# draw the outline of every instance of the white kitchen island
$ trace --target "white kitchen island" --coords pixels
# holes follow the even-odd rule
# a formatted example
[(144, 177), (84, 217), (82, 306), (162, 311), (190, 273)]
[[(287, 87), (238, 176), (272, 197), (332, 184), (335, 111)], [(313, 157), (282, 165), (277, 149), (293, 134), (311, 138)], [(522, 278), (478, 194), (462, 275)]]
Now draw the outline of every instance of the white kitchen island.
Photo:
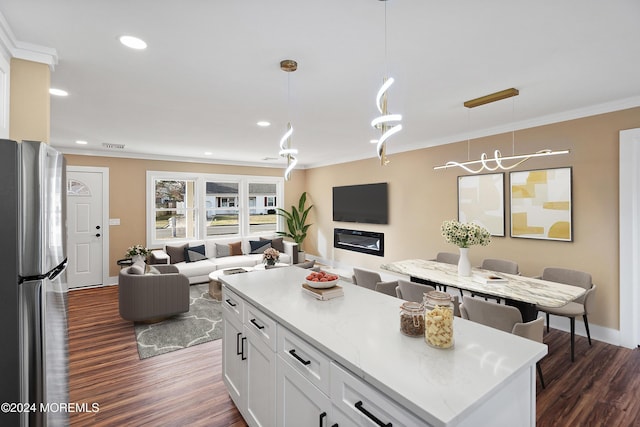
[(437, 426), (535, 426), (536, 364), (548, 351), (545, 345), (458, 318), (454, 322), (455, 347), (446, 350), (429, 347), (422, 338), (406, 337), (399, 332), (399, 309), (401, 300), (341, 281), (345, 296), (327, 301), (316, 300), (300, 290), (308, 271), (293, 266), (223, 277), (223, 316), (225, 324), (223, 342), (223, 378), (231, 396), (249, 425), (278, 426), (320, 425), (329, 427), (426, 425)]

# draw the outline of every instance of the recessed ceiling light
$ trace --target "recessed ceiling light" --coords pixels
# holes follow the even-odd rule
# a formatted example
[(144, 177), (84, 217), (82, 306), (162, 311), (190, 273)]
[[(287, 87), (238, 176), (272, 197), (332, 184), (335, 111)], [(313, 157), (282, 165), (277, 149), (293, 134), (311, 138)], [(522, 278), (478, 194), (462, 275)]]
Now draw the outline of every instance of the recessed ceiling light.
[(76, 144), (83, 145), (87, 145), (88, 143), (87, 141), (83, 140), (76, 140), (76, 142), (75, 140)]
[(267, 121), (258, 121), (257, 124), (258, 126), (263, 127), (267, 127), (271, 125), (271, 123)]
[(55, 88), (50, 88), (48, 92), (52, 95), (64, 97), (68, 96), (68, 92), (64, 90)]
[(147, 45), (146, 42), (141, 39), (131, 36), (125, 35), (119, 37), (119, 41), (124, 45), (130, 48), (139, 50), (146, 49)]
[(203, 153), (205, 154), (203, 155), (212, 155), (213, 153), (208, 151)]

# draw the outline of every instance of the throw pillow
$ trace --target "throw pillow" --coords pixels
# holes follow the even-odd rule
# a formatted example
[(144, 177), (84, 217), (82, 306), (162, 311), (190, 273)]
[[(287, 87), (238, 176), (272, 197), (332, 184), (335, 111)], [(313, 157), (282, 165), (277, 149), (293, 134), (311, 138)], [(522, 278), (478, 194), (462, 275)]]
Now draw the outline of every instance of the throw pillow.
[(267, 240), (261, 240), (259, 241), (249, 241), (251, 249), (251, 254), (262, 254), (266, 249), (271, 247), (271, 242)]
[(228, 244), (222, 244), (216, 243), (216, 256), (217, 258), (226, 257), (231, 255), (230, 248)]
[(278, 238), (271, 239), (261, 238), (259, 239), (262, 241), (267, 241), (271, 243), (271, 247), (272, 247), (282, 253), (286, 252), (285, 251), (284, 245), (282, 236)]
[(199, 245), (201, 246), (188, 247), (184, 249), (184, 255), (185, 261), (189, 263), (202, 260), (207, 259), (205, 252), (205, 245)]
[(145, 265), (144, 261), (137, 261), (129, 267), (128, 273), (130, 274), (139, 275), (143, 275), (145, 272)]
[(188, 244), (184, 244), (179, 246), (166, 246), (166, 253), (169, 255), (171, 264), (174, 264), (185, 261), (185, 250), (188, 246)]
[(243, 255), (241, 244), (242, 246), (242, 244), (241, 240), (237, 242), (231, 243), (229, 245), (230, 251), (230, 255), (233, 256), (239, 255)]

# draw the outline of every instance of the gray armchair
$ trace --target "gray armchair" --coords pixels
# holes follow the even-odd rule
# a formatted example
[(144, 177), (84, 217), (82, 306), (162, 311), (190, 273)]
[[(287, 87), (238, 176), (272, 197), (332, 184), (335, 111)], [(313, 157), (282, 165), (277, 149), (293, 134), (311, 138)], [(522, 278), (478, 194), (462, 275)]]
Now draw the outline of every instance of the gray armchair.
[(352, 277), (353, 283), (359, 286), (364, 287), (395, 297), (396, 293), (397, 281), (382, 281), (380, 275), (376, 272), (357, 268), (353, 268), (354, 273)]
[(121, 318), (131, 321), (143, 321), (152, 322), (181, 313), (189, 311), (189, 279), (184, 275), (179, 273), (177, 268), (173, 265), (155, 265), (154, 268), (158, 270), (161, 274), (133, 274), (128, 267), (120, 270), (118, 283), (119, 291), (119, 310)]

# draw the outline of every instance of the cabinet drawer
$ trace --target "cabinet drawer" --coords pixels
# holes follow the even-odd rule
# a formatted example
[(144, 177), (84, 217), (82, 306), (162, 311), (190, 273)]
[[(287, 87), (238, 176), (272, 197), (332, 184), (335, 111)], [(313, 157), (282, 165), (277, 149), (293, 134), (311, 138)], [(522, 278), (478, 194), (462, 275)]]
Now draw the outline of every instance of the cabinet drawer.
[(244, 324), (249, 331), (251, 331), (269, 347), (274, 353), (276, 350), (276, 322), (259, 310), (249, 304), (245, 304), (244, 311)]
[(278, 352), (282, 357), (286, 361), (325, 394), (329, 395), (330, 391), (330, 384), (329, 380), (330, 370), (330, 359), (324, 355), (322, 353), (290, 331), (278, 324)]
[(240, 323), (244, 322), (243, 321), (244, 301), (240, 297), (223, 285), (222, 290), (222, 305), (224, 314), (229, 317), (234, 318)]
[(391, 425), (395, 427), (401, 427), (430, 426), (426, 422), (419, 419), (376, 389), (332, 361), (330, 370), (331, 380), (331, 399), (341, 412), (357, 425)]

